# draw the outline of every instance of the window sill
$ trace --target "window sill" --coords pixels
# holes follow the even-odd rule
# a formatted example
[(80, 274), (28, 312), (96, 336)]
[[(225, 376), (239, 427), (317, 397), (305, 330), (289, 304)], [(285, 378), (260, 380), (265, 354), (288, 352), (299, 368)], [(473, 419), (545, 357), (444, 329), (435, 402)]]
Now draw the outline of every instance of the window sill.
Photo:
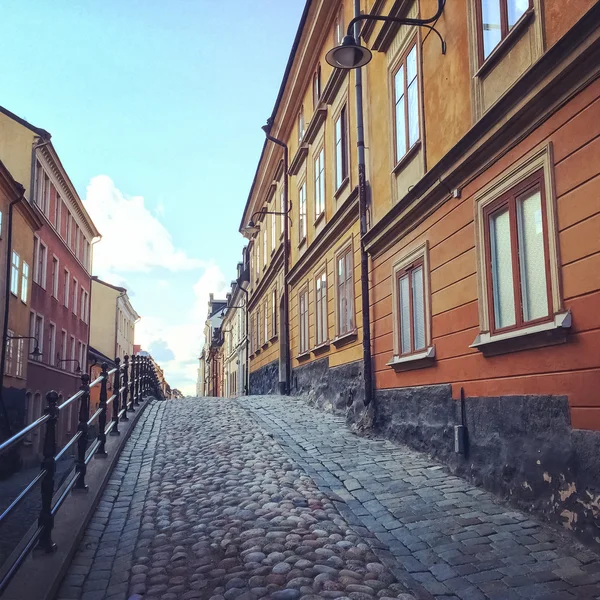
[(266, 349), (268, 347), (269, 343), (269, 341), (268, 340), (264, 342), (261, 347), (262, 349)]
[(533, 18), (535, 9), (531, 8), (525, 12), (509, 32), (505, 38), (501, 40), (491, 53), (483, 62), (474, 75), (474, 78), (480, 78), (485, 76), (500, 60), (518, 40)]
[(400, 158), (392, 170), (392, 174), (396, 175), (411, 161), (421, 148), (421, 141), (417, 140), (405, 154), (402, 158)]
[(337, 190), (335, 191), (334, 196), (335, 199), (338, 199), (349, 184), (350, 181), (349, 176), (346, 176), (344, 180), (341, 183)]
[(435, 346), (429, 346), (426, 350), (407, 355), (395, 356), (386, 365), (391, 367), (396, 371), (401, 371), (428, 367), (433, 365), (435, 361)]
[(271, 335), (270, 342), (274, 342), (278, 339), (278, 335), (276, 334), (272, 336)]
[(306, 245), (306, 236), (299, 241), (298, 246), (299, 249)]
[(356, 340), (358, 332), (357, 329), (353, 329), (353, 330), (338, 336), (332, 340), (332, 344), (337, 348)]
[(314, 223), (315, 228), (320, 222), (322, 222), (324, 219), (325, 213), (324, 209), (320, 214), (316, 216)]
[(329, 340), (326, 340), (313, 348), (312, 351), (314, 354), (318, 354), (326, 351), (329, 350), (330, 346)]
[(558, 344), (566, 342), (568, 330), (571, 326), (572, 319), (571, 311), (556, 314), (552, 321), (529, 327), (498, 334), (480, 333), (469, 347), (479, 350), (486, 356), (491, 356)]
[(302, 361), (307, 360), (310, 356), (310, 350), (305, 350), (307, 351), (302, 352), (295, 357), (297, 359), (295, 360)]

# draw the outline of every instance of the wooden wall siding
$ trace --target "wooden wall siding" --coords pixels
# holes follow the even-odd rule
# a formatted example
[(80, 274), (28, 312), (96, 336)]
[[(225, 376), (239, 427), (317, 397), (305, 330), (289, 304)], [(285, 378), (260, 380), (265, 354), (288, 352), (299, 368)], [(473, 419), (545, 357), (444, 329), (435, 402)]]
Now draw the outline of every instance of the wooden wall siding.
[[(600, 81), (595, 81), (531, 135), (464, 188), (462, 199), (448, 201), (422, 223), (402, 237), (395, 245), (373, 259), (371, 275), (374, 286), (371, 297), (373, 324), (374, 365), (378, 389), (446, 383), (454, 384), (455, 398), (461, 385), (468, 396), (483, 396), (533, 394), (563, 394), (569, 396), (573, 427), (600, 429), (600, 239)], [(560, 260), (564, 306), (572, 311), (573, 323), (567, 344), (552, 346), (486, 358), (479, 352), (469, 347), (479, 331), (475, 252), (474, 248), (473, 195), (492, 179), (533, 148), (549, 141), (553, 144)], [(429, 241), (432, 301), (432, 335), (436, 350), (436, 364), (431, 367), (397, 373), (385, 365), (392, 357), (392, 264), (410, 248), (425, 239)]]

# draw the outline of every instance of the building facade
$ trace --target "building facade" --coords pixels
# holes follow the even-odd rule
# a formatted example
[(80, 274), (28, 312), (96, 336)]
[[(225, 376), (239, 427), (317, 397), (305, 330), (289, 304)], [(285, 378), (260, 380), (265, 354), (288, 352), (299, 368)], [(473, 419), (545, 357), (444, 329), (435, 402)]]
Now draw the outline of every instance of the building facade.
[[(600, 297), (599, 142), (600, 4), (591, 0), (514, 2), (403, 0), (307, 2), (267, 131), (288, 148), (289, 161), (286, 180), (283, 151), (277, 143), (265, 142), (240, 229), (250, 240), (251, 271), (249, 291), (251, 393), (274, 393), (284, 348), (279, 349), (272, 298), (288, 289), (292, 393), (305, 393), (317, 404), (348, 413), (348, 417), (445, 460), (452, 468), (525, 507), (533, 507), (591, 540), (599, 511), (597, 450), (600, 439), (600, 366), (598, 308)], [(331, 68), (324, 58), (328, 50), (339, 45), (354, 14), (427, 19), (437, 13), (436, 29), (364, 19), (359, 40), (374, 56), (360, 71)], [(289, 270), (284, 279), (281, 218), (268, 213), (289, 213)], [(364, 407), (366, 374), (372, 369), (374, 402)], [(363, 197), (366, 208), (361, 236), (359, 213)], [(361, 307), (369, 295), (368, 327)], [(287, 180), (290, 203), (280, 201)], [(361, 349), (364, 330), (373, 340)], [(365, 164), (357, 164), (364, 148)]]
[[(4, 316), (8, 309), (8, 315), (4, 347), (4, 369), (2, 385), (2, 414), (0, 414), (0, 436), (19, 430), (26, 424), (27, 411), (26, 386), (28, 373), (29, 331), (29, 318), (31, 298), (31, 267), (33, 263), (33, 248), (34, 234), (43, 224), (38, 212), (23, 198), (24, 188), (14, 180), (6, 167), (0, 161), (0, 291), (0, 318), (4, 324)], [(8, 423), (5, 422), (8, 414)]]
[(227, 306), (227, 300), (215, 299), (212, 292), (209, 297), (207, 317), (205, 321), (204, 334), (204, 342), (201, 354), (198, 373), (203, 379), (197, 386), (201, 390), (200, 396), (223, 396), (223, 346), (222, 325)]
[(224, 362), (224, 396), (230, 398), (247, 394), (248, 384), (248, 364), (247, 359), (249, 338), (246, 318), (247, 300), (247, 293), (246, 288), (248, 283), (249, 273), (246, 248), (243, 254), (245, 260), (237, 265), (237, 279), (231, 283), (231, 291), (227, 296), (227, 306), (222, 325), (224, 340), (223, 348)]
[(125, 356), (131, 356), (134, 352), (135, 325), (139, 321), (140, 317), (131, 304), (126, 289), (106, 282), (95, 276), (92, 279), (92, 293), (90, 339), (90, 344), (97, 350), (107, 356), (117, 357), (122, 360)]
[[(0, 158), (10, 170), (25, 182), (25, 198), (38, 212), (44, 224), (34, 236), (33, 245), (31, 304), (29, 316), (30, 353), (37, 343), (42, 356), (29, 357), (26, 400), (28, 408), (28, 419), (33, 420), (40, 416), (45, 405), (44, 394), (54, 388), (61, 398), (67, 398), (80, 387), (80, 371), (85, 371), (89, 339), (90, 294), (92, 243), (99, 238), (99, 234), (81, 201), (52, 144), (50, 134), (44, 130), (33, 126), (5, 109), (0, 109)], [(76, 430), (76, 412), (72, 409), (62, 414), (59, 426), (59, 441), (63, 441)]]

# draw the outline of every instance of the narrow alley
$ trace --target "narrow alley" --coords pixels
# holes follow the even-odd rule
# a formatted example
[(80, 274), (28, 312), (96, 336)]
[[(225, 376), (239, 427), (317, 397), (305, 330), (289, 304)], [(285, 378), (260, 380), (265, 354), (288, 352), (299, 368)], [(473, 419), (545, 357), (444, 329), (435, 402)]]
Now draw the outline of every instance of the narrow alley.
[(501, 503), (491, 495), (455, 477), (427, 457), (390, 442), (354, 436), (340, 417), (318, 411), (299, 399), (257, 396), (233, 401), (206, 398), (153, 403), (147, 407), (124, 450), (59, 591), (57, 600), (125, 600), (137, 594), (145, 600), (235, 599), (268, 598), (279, 600), (342, 598), (361, 600), (380, 598), (466, 600), (600, 598), (600, 557), (567, 535)]

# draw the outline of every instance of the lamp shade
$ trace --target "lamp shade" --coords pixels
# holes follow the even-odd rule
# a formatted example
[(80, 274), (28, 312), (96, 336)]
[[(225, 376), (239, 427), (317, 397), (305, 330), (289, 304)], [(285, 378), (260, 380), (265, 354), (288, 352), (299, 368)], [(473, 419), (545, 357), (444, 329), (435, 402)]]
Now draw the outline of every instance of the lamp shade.
[(343, 69), (352, 69), (359, 68), (367, 64), (372, 59), (372, 53), (368, 48), (364, 47), (357, 43), (353, 36), (346, 35), (344, 38), (341, 45), (330, 50), (326, 55), (326, 60), (331, 66)]
[(258, 232), (260, 229), (259, 227), (255, 225), (254, 221), (251, 219), (248, 223), (244, 230), (249, 234), (252, 235)]

